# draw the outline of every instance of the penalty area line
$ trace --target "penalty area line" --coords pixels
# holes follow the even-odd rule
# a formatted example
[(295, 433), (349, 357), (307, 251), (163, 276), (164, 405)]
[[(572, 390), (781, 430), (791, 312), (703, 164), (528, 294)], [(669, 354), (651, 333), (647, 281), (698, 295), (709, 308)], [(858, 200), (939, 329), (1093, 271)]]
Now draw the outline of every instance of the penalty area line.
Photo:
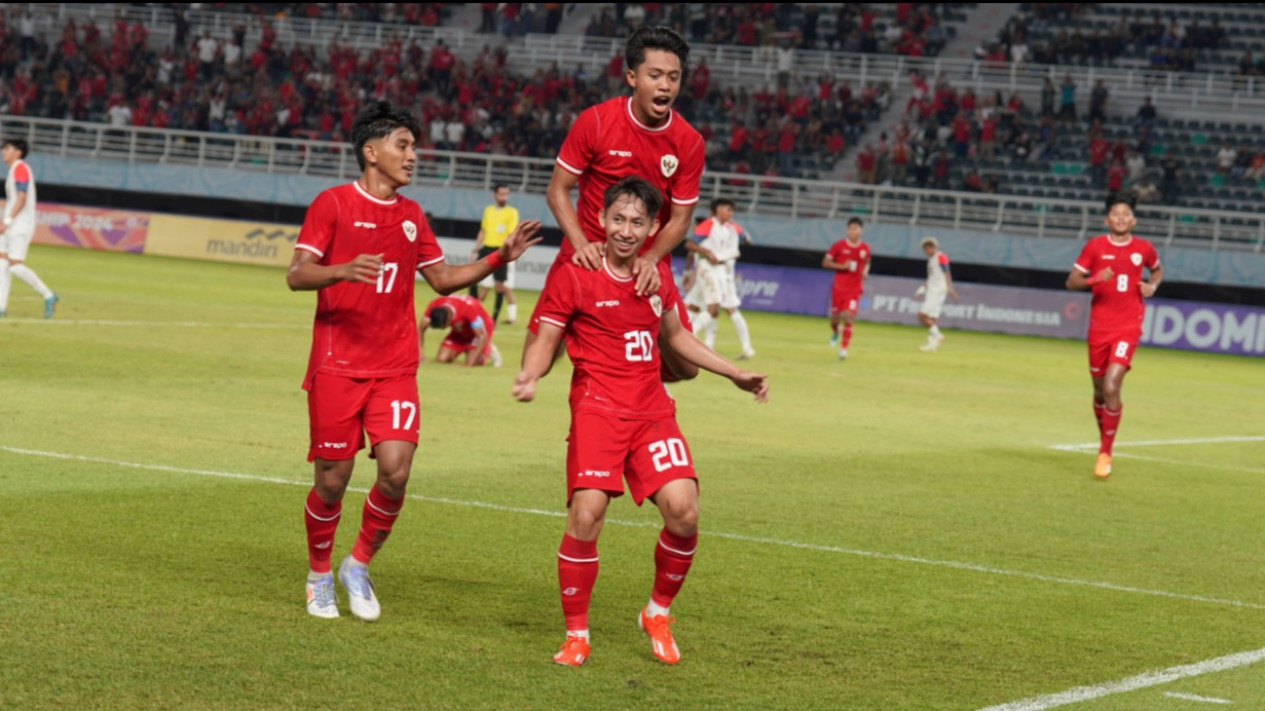
[[(1198, 603), (1258, 610), (1265, 610), (1265, 604), (1192, 595), (1160, 590), (1132, 587), (1106, 582), (1069, 578), (998, 568), (972, 563), (924, 558), (900, 554), (886, 553), (708, 530), (702, 530), (701, 535), (748, 543), (922, 565), (1070, 586), (1086, 587)], [(311, 486), (310, 482), (258, 475), (133, 462), (65, 453), (42, 451), (0, 445), (0, 451), (19, 455), (85, 462), (135, 469), (307, 487)], [(565, 512), (503, 505), (494, 503), (407, 494), (407, 498), (424, 502), (484, 509), (510, 513), (565, 518)], [(626, 527), (659, 527), (658, 523), (619, 520), (608, 518), (609, 523)], [(352, 492), (367, 493), (369, 489), (349, 487)]]
[[(1060, 692), (987, 707), (979, 711), (1040, 711), (1161, 685), (1188, 678), (1231, 670), (1265, 661), (1265, 648), (1251, 651), (1231, 654), (1192, 664), (1171, 667), (1163, 670), (1148, 672), (1124, 679), (1093, 685), (1078, 687)], [(1229, 703), (1219, 699), (1200, 698), (1199, 700), (1217, 703)]]

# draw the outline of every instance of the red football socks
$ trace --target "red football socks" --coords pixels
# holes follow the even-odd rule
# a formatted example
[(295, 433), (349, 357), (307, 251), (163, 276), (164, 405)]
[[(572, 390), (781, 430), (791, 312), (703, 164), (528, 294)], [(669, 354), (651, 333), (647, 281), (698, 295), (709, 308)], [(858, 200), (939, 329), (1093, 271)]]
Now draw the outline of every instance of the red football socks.
[(332, 546), (341, 515), (341, 502), (327, 504), (317, 494), (313, 488), (307, 496), (304, 508), (305, 528), (306, 526), (310, 569), (317, 573), (331, 573), (331, 562)]
[(588, 629), (588, 616), (592, 592), (599, 568), (599, 564), (596, 541), (582, 541), (565, 534), (558, 551), (558, 576), (562, 607), (567, 631), (579, 631)]
[(688, 538), (677, 537), (665, 528), (661, 532), (655, 550), (655, 576), (651, 599), (654, 603), (666, 608), (670, 607), (674, 598), (679, 591), (691, 566), (697, 546), (697, 534)]
[(388, 537), (403, 505), (403, 498), (393, 500), (382, 494), (375, 485), (369, 492), (363, 508), (362, 523), (357, 539), (352, 551), (352, 558), (367, 565)]
[(1093, 403), (1094, 414), (1100, 433), (1100, 438), (1103, 430), (1103, 420), (1105, 408), (1105, 404), (1096, 400)]
[(853, 324), (849, 323), (844, 323), (843, 329), (841, 347), (845, 349), (848, 347), (853, 333)]
[(1100, 453), (1111, 454), (1120, 421), (1122, 415), (1123, 405), (1121, 405), (1121, 410), (1113, 412), (1103, 407)]

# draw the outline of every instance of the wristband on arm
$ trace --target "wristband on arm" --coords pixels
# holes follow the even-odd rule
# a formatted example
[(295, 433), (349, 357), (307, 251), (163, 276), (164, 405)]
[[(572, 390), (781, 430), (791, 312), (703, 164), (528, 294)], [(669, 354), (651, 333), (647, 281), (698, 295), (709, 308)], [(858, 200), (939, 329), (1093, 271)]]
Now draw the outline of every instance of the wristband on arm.
[(491, 254), (484, 260), (490, 269), (494, 271), (498, 269), (507, 262), (501, 256), (499, 249)]

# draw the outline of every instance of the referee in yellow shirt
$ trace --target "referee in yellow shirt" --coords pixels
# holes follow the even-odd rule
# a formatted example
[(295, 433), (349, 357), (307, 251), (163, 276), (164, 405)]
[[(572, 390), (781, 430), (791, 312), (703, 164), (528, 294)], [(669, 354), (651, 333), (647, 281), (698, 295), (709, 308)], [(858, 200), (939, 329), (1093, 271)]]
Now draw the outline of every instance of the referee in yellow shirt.
[[(498, 250), (520, 221), (517, 209), (508, 205), (509, 187), (498, 183), (493, 190), (495, 203), (485, 208), (475, 245), (474, 258), (481, 259)], [(499, 321), (502, 305), (507, 304), (507, 323), (514, 324), (517, 315), (516, 302), (512, 291), (514, 279), (514, 263), (510, 262), (500, 267), (478, 284), (477, 295), (473, 286), (470, 292), (483, 302), (490, 288), (495, 288), (496, 294), (492, 318), (494, 323)]]

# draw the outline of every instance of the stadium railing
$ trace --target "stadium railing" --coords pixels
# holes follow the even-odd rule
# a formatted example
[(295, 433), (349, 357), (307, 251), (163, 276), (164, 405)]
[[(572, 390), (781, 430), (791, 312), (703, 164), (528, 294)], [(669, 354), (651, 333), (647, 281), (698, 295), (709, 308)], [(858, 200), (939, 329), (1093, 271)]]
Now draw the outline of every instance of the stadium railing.
[[(859, 214), (878, 222), (970, 230), (1047, 238), (1084, 239), (1100, 231), (1103, 202), (929, 190), (705, 171), (702, 184), (702, 203), (721, 196), (733, 199), (744, 212), (775, 218), (803, 219), (810, 218), (840, 219)], [(133, 127), (0, 115), (0, 135), (26, 138), (33, 153), (83, 159), (218, 168), (281, 175), (307, 175), (349, 181), (360, 175), (350, 145), (333, 142)], [(413, 185), (487, 190), (497, 183), (505, 183), (526, 194), (544, 195), (555, 163), (548, 159), (428, 150), (419, 152)], [(1168, 246), (1260, 251), (1265, 247), (1265, 214), (1147, 206), (1138, 208), (1139, 219), (1150, 226), (1149, 233)]]

